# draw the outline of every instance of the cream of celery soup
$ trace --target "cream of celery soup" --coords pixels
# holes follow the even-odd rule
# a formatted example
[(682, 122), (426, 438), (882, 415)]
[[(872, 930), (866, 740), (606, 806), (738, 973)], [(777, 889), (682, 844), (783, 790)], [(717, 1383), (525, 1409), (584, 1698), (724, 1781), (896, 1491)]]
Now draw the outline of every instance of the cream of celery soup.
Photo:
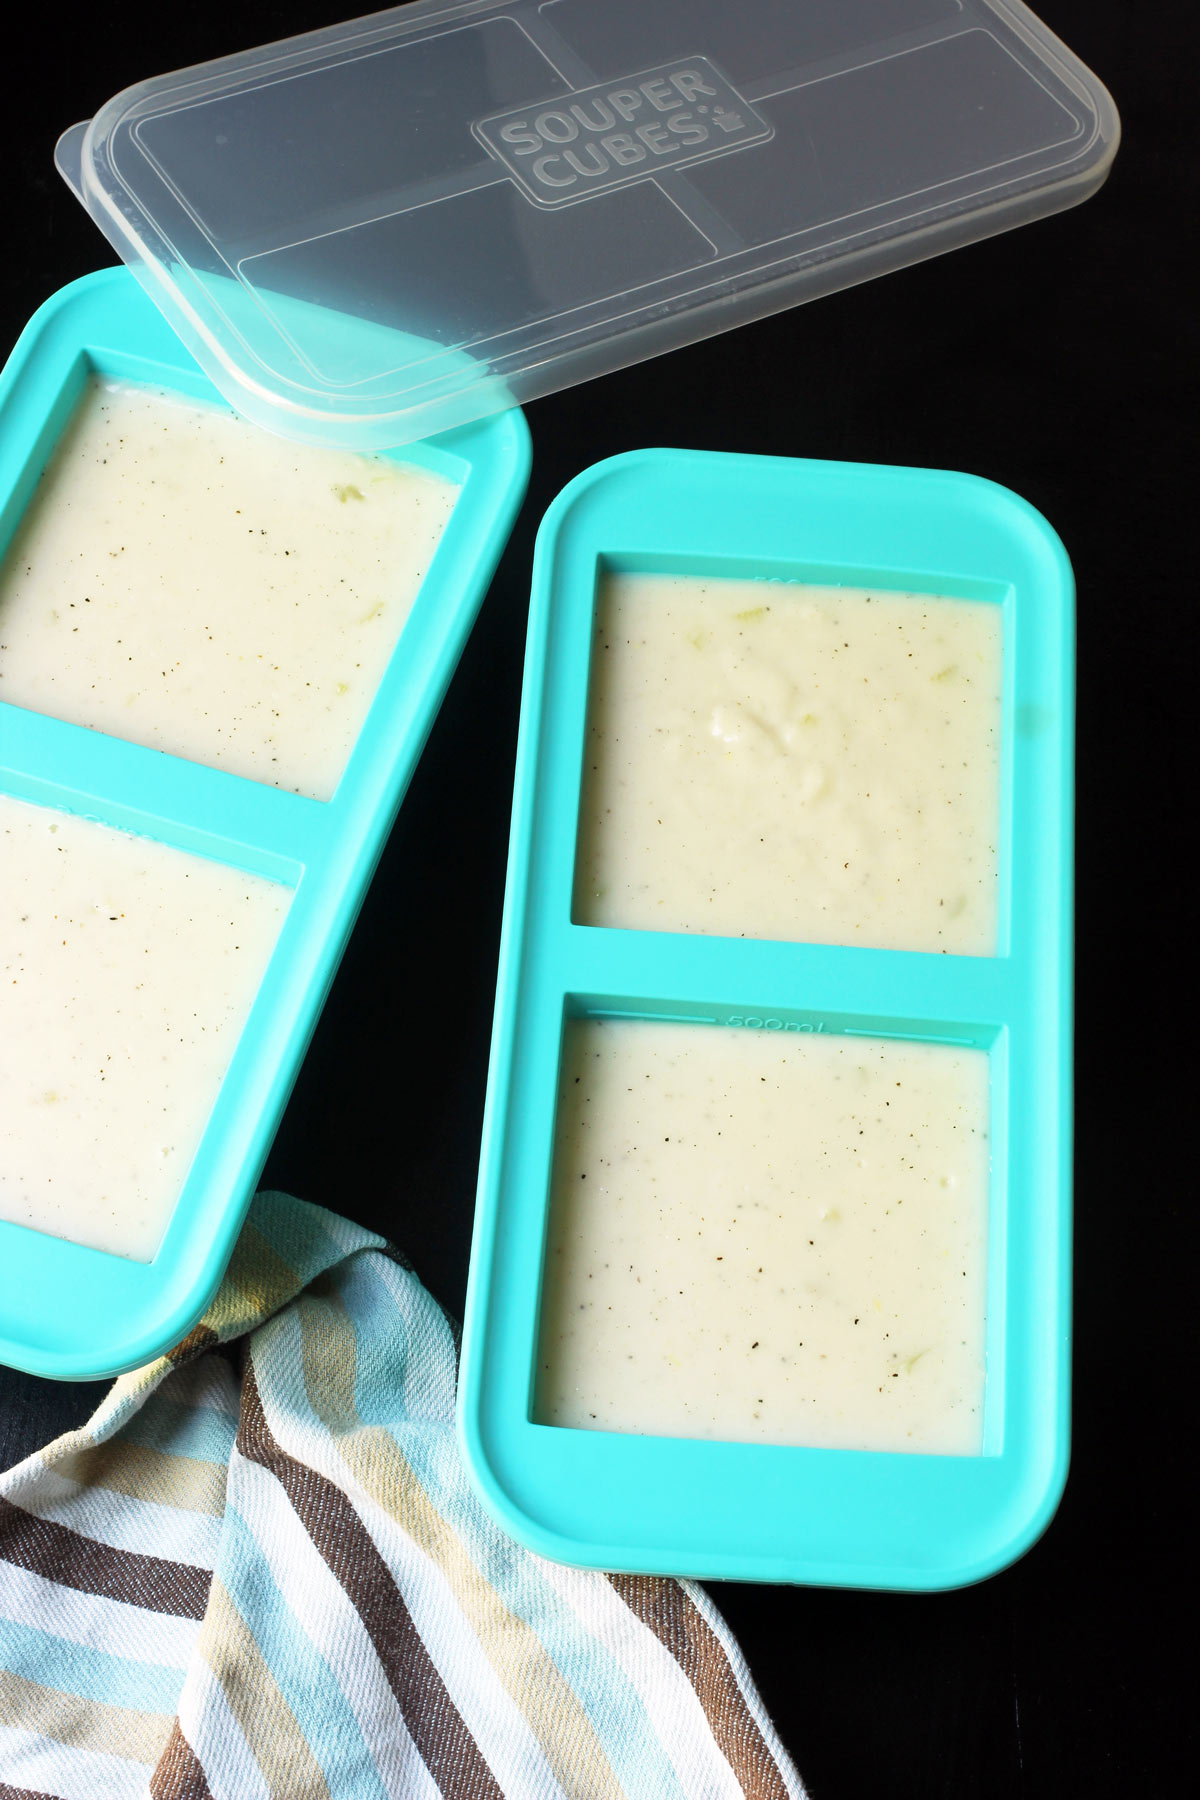
[(0, 796), (0, 1211), (2, 1218), (138, 1261), (152, 1258), (182, 1185), (287, 911), (291, 890), (264, 879), (82, 818)]
[(976, 1049), (858, 1037), (621, 1020), (585, 1020), (569, 1025), (564, 1059), (543, 1293), (534, 1418), (546, 1424), (642, 1434), (857, 1449), (977, 1454), (982, 1434), (988, 1169), (988, 1057)]
[(127, 384), (93, 381), (60, 443), (0, 569), (0, 699), (316, 799), (328, 799), (337, 783), (450, 515), (458, 489), (443, 478), (381, 458), (288, 444), (221, 410)]
[(676, 576), (610, 575), (602, 583), (597, 606), (574, 906), (576, 920), (595, 925), (981, 955), (996, 953), (1002, 651), (1001, 609), (995, 604), (913, 594)]

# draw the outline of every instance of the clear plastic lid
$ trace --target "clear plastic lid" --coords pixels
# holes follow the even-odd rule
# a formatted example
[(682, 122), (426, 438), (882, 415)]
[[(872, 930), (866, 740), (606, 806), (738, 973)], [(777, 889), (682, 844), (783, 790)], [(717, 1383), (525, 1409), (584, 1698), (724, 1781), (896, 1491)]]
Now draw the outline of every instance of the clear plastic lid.
[(1119, 121), (1105, 88), (1016, 0), (421, 0), (403, 7), (136, 85), (61, 139), (58, 167), (231, 405), (260, 424), (293, 437), (369, 449), (405, 443), (1083, 200), (1103, 182), (1116, 147)]

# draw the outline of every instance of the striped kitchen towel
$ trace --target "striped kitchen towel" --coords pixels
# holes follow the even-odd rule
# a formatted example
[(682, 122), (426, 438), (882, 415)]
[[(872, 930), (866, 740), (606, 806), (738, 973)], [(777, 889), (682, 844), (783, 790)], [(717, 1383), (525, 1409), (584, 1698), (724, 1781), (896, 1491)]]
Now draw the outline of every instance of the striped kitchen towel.
[(477, 1502), (457, 1456), (453, 1418), (457, 1352), (451, 1325), (408, 1267), (380, 1238), (286, 1195), (257, 1197), (221, 1291), (202, 1323), (166, 1358), (117, 1380), (91, 1422), (0, 1476), (0, 1800), (128, 1800), (149, 1794), (163, 1800), (501, 1800), (800, 1800), (804, 1790), (763, 1709), (740, 1652), (705, 1592), (691, 1583), (567, 1570), (529, 1553), (500, 1533)]

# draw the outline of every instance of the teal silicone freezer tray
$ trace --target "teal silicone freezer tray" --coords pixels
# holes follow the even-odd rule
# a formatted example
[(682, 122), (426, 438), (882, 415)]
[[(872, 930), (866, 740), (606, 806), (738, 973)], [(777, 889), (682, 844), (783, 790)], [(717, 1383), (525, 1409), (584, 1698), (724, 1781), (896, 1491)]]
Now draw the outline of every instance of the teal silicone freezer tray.
[[(0, 792), (75, 813), (274, 879), (295, 889), (286, 920), (159, 1251), (149, 1264), (110, 1255), (0, 1221), (0, 1359), (46, 1377), (101, 1378), (144, 1362), (183, 1338), (215, 1290), (378, 856), (523, 497), (531, 455), (523, 416), (514, 410), (405, 449), (397, 459), (438, 473), (460, 486), (458, 500), (337, 788), (328, 803), (311, 800), (10, 705), (0, 705)], [(64, 427), (92, 374), (149, 384), (203, 401), (220, 398), (128, 270), (87, 276), (53, 296), (31, 320), (0, 379), (0, 551), (7, 546)]]
[[(933, 1590), (981, 1579), (1020, 1555), (1049, 1522), (1065, 1481), (1069, 1425), (1070, 1071), (1073, 701), (1073, 580), (1063, 547), (1043, 518), (1009, 490), (961, 473), (657, 450), (623, 455), (588, 470), (562, 492), (543, 520), (537, 547), (502, 954), (460, 1387), (460, 1429), (467, 1462), (483, 1500), (512, 1536), (555, 1560), (619, 1571)], [(977, 1046), (989, 1052), (991, 1124), (983, 1454), (962, 1456), (846, 1451), (652, 1437), (539, 1424), (531, 1413), (563, 1027), (571, 1017), (606, 1016), (758, 1024)], [(572, 891), (597, 578), (604, 569), (762, 578), (983, 599), (1001, 607), (1004, 645), (998, 955), (947, 955), (599, 928), (572, 923)]]

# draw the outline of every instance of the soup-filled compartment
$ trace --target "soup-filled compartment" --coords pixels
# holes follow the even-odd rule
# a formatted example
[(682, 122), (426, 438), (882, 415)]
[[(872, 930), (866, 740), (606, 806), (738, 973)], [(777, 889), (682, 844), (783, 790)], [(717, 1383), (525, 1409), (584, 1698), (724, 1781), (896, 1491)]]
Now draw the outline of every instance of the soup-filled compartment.
[(601, 560), (598, 571), (573, 904), (575, 921), (590, 925), (983, 956), (997, 951), (1004, 663), (1003, 608), (996, 600), (788, 580), (629, 571)]
[(458, 498), (458, 486), (428, 469), (385, 458), (297, 445), (271, 436), (222, 408), (145, 386), (95, 375), (86, 385), (0, 565), (0, 698), (19, 706), (318, 800), (328, 800), (337, 786)]
[(646, 1018), (572, 1017), (565, 1023), (532, 1418), (542, 1424), (643, 1435), (848, 1449), (978, 1455), (983, 1448), (990, 1160), (989, 1053), (984, 1047), (816, 1029), (802, 1024), (774, 1030)]
[(289, 909), (293, 890), (277, 881), (82, 817), (0, 794), (0, 932), (4, 946), (0, 1010), (0, 1218), (142, 1263), (152, 1259), (177, 1201)]

